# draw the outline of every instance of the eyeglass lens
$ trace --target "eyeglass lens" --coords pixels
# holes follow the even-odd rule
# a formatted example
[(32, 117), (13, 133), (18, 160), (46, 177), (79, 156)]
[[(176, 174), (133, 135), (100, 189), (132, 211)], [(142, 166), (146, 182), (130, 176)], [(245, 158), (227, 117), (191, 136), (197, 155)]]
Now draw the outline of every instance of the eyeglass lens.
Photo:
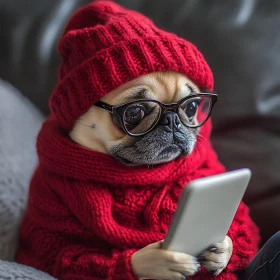
[[(161, 114), (161, 106), (156, 102), (146, 100), (148, 101), (141, 101), (129, 104), (123, 112), (123, 123), (126, 130), (130, 133), (135, 135), (142, 134), (150, 130), (158, 121)], [(211, 107), (211, 98), (204, 96), (199, 97), (194, 97), (183, 102), (182, 102), (178, 108), (178, 114), (182, 123), (186, 126), (191, 127), (197, 127), (201, 125), (208, 117), (210, 113)]]

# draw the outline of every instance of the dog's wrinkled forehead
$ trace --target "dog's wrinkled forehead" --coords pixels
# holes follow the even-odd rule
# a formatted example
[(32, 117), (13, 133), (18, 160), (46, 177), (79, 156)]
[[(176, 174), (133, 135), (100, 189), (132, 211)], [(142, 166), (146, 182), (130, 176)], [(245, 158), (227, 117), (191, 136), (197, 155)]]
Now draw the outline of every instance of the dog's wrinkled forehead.
[(194, 92), (198, 93), (199, 89), (194, 83), (185, 76), (181, 74), (173, 72), (159, 72), (146, 75), (132, 81), (126, 84), (121, 86), (104, 97), (103, 96), (102, 101), (113, 104), (120, 104), (131, 101), (135, 100), (148, 98), (155, 99), (164, 103), (171, 103), (176, 102), (182, 98)]

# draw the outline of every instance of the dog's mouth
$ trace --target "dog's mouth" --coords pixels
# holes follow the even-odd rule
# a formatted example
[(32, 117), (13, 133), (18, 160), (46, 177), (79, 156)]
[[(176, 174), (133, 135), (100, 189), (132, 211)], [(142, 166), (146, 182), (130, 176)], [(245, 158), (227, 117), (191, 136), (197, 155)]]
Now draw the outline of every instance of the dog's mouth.
[(124, 164), (126, 165), (133, 166), (131, 165), (136, 165), (138, 164), (134, 163), (131, 161), (121, 156), (117, 155), (113, 156), (119, 161)]
[(172, 158), (176, 158), (180, 156), (184, 156), (185, 154), (185, 150), (184, 150), (177, 145), (175, 144), (171, 144), (163, 149), (158, 153), (154, 152), (152, 157), (143, 161), (136, 157), (134, 157), (131, 160), (126, 157), (122, 156), (118, 154), (115, 154), (114, 157), (121, 162), (126, 165), (133, 166), (137, 166), (143, 164), (151, 165), (162, 164), (170, 161), (170, 155), (172, 155)]
[(185, 133), (178, 132), (174, 133), (166, 132), (161, 129), (157, 129), (144, 136), (141, 138), (137, 138), (131, 139), (125, 143), (120, 144), (110, 149), (110, 154), (118, 160), (124, 164), (131, 166), (135, 166), (144, 165), (151, 166), (166, 163), (180, 157), (185, 157), (192, 153), (196, 140), (195, 134), (188, 131)]
[(171, 145), (164, 148), (158, 155), (158, 157), (160, 157), (164, 158), (168, 155), (173, 154), (183, 153), (183, 151), (179, 146), (175, 144), (171, 144)]

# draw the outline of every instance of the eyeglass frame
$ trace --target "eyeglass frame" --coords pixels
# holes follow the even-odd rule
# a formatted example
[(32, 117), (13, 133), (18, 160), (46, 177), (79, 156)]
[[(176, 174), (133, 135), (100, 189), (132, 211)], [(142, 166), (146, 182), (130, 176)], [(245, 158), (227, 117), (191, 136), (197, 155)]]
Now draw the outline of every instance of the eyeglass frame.
[[(196, 128), (200, 127), (206, 123), (210, 116), (212, 112), (214, 106), (218, 99), (218, 94), (214, 93), (200, 93), (198, 94), (192, 94), (179, 100), (177, 103), (166, 104), (154, 99), (140, 99), (132, 101), (118, 105), (111, 105), (102, 101), (97, 101), (94, 105), (107, 111), (111, 113), (116, 119), (120, 120), (121, 127), (127, 134), (133, 137), (138, 137), (146, 135), (154, 129), (165, 112), (170, 111), (174, 112), (178, 114), (180, 119), (183, 125), (190, 128)], [(128, 131), (125, 126), (124, 121), (124, 116), (126, 111), (126, 107), (123, 111), (121, 115), (117, 112), (119, 108), (133, 104), (139, 102), (153, 102), (157, 103), (160, 107), (160, 111), (157, 119), (149, 130), (140, 134), (134, 134)], [(210, 98), (211, 103), (207, 118), (200, 124), (192, 126), (193, 125), (186, 125), (181, 119), (178, 113), (179, 107), (181, 104), (190, 99), (202, 96)]]

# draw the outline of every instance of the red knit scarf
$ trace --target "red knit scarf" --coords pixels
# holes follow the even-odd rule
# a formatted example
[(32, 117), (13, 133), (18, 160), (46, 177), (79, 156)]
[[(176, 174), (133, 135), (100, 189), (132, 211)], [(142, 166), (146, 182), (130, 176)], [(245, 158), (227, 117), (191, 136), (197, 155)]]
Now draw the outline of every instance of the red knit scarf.
[[(31, 184), (28, 208), (23, 224), (21, 234), (21, 246), (18, 256), (18, 261), (41, 269), (61, 279), (113, 279), (117, 280), (134, 279), (130, 264), (131, 255), (137, 250), (149, 244), (163, 239), (176, 209), (178, 200), (182, 190), (188, 182), (194, 179), (219, 173), (224, 171), (215, 154), (208, 139), (210, 130), (210, 123), (204, 126), (193, 153), (188, 157), (150, 168), (136, 167), (127, 167), (108, 155), (87, 150), (71, 141), (52, 118), (44, 123), (38, 138), (37, 146), (40, 165), (35, 173)], [(236, 252), (232, 258), (231, 262), (220, 279), (235, 279), (234, 271), (244, 268), (256, 251), (256, 241), (255, 228), (248, 216), (247, 208), (242, 204), (236, 217), (237, 225), (233, 224), (229, 233), (232, 237)], [(208, 279), (205, 273), (197, 279)], [(47, 246), (44, 240), (48, 240)]]

